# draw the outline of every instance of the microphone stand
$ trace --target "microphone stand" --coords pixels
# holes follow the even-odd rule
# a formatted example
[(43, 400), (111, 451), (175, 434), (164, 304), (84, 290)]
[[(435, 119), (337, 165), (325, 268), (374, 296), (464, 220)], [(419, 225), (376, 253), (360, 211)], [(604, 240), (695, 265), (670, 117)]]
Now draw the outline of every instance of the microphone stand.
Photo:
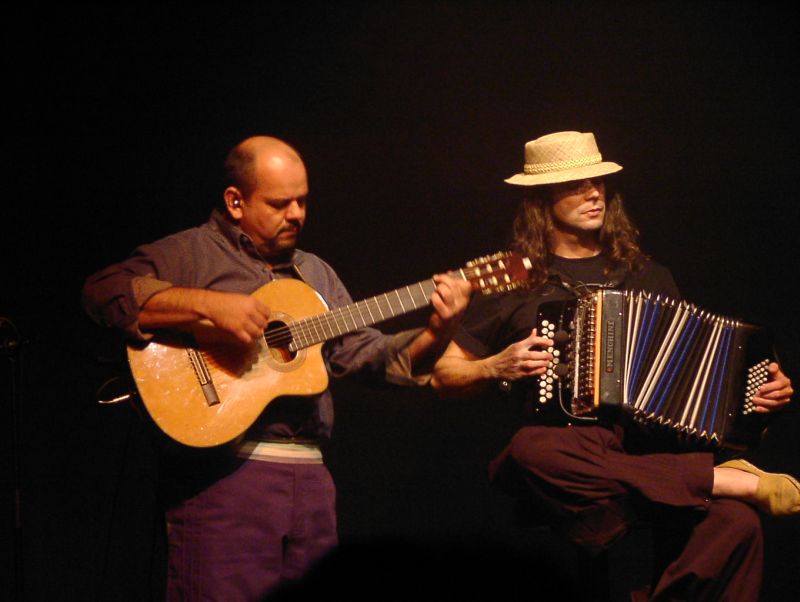
[(13, 557), (12, 594), (12, 600), (23, 601), (23, 588), (22, 527), (20, 463), (19, 453), (21, 436), (20, 429), (21, 424), (20, 415), (22, 393), (23, 357), (23, 348), (29, 342), (21, 336), (16, 326), (7, 318), (0, 316), (0, 356), (5, 358), (9, 376), (8, 389), (10, 405), (11, 441), (11, 461), (13, 489), (13, 524), (12, 553)]

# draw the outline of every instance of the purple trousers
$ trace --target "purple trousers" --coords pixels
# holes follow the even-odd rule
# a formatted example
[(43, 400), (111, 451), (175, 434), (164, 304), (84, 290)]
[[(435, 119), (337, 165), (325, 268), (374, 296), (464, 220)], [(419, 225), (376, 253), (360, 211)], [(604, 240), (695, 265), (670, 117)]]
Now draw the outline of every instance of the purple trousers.
[[(577, 427), (529, 426), (517, 432), (507, 447), (490, 465), (490, 474), (502, 487), (511, 469), (517, 472), (516, 491), (523, 489), (547, 510), (566, 535), (582, 548), (592, 551), (604, 550), (624, 535), (637, 517), (643, 501), (650, 501), (657, 512), (651, 516), (667, 518), (664, 524), (654, 525), (654, 533), (670, 535), (672, 552), (663, 563), (649, 599), (658, 601), (696, 600), (757, 601), (760, 591), (763, 567), (763, 540), (760, 519), (756, 511), (747, 504), (731, 499), (712, 499), (713, 455), (709, 453), (668, 453), (632, 454), (623, 449), (621, 428), (611, 430), (597, 426)], [(676, 533), (681, 544), (675, 547)], [(680, 525), (672, 521), (680, 517)]]
[(302, 577), (309, 567), (337, 545), (334, 483), (324, 464), (290, 464), (247, 460), (231, 473), (167, 511), (168, 547), (168, 601), (202, 601), (247, 602), (261, 600), (279, 584)]

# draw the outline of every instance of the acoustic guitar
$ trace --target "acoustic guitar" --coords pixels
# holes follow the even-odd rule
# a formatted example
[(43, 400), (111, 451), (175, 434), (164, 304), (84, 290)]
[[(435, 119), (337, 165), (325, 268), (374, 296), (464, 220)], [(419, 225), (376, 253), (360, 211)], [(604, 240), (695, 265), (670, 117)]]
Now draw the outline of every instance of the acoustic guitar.
[[(221, 331), (205, 320), (194, 324), (185, 332), (165, 331), (144, 345), (128, 344), (127, 353), (131, 372), (143, 404), (154, 422), (172, 439), (191, 447), (211, 447), (230, 442), (249, 428), (272, 400), (281, 396), (309, 396), (321, 393), (328, 387), (328, 376), (322, 356), (322, 345), (326, 341), (429, 305), (436, 286), (432, 278), (329, 311), (317, 292), (303, 281), (279, 278), (256, 290), (253, 295), (271, 309), (270, 319), (263, 335), (250, 345), (233, 344), (221, 336)], [(528, 258), (509, 252), (503, 252), (473, 260), (449, 275), (471, 282), (473, 289), (486, 294), (511, 290), (526, 283), (531, 264)]]

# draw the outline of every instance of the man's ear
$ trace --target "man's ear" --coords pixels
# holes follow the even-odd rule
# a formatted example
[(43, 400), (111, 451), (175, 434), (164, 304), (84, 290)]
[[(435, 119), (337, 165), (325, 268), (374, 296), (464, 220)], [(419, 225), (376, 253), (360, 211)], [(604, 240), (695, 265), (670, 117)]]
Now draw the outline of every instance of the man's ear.
[(242, 217), (242, 212), (243, 196), (237, 187), (231, 186), (226, 188), (223, 194), (224, 196), (225, 205), (229, 214), (233, 219), (239, 221)]

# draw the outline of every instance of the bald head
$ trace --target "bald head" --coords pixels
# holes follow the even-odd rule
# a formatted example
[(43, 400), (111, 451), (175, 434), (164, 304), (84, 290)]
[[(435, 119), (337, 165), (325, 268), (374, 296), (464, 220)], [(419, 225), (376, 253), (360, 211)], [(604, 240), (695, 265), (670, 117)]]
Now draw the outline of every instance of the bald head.
[(224, 166), (227, 181), (225, 185), (235, 187), (241, 191), (244, 196), (249, 196), (256, 185), (257, 165), (281, 162), (292, 162), (302, 164), (302, 160), (296, 150), (285, 142), (277, 138), (268, 136), (253, 136), (243, 140), (234, 147), (227, 155)]
[(304, 164), (297, 151), (282, 140), (267, 136), (254, 136), (244, 140), (231, 150), (225, 164), (229, 183), (223, 195), (227, 215), (249, 236), (263, 257), (270, 258), (282, 256), (292, 250), (305, 221), (306, 199), (308, 192), (307, 176)]

